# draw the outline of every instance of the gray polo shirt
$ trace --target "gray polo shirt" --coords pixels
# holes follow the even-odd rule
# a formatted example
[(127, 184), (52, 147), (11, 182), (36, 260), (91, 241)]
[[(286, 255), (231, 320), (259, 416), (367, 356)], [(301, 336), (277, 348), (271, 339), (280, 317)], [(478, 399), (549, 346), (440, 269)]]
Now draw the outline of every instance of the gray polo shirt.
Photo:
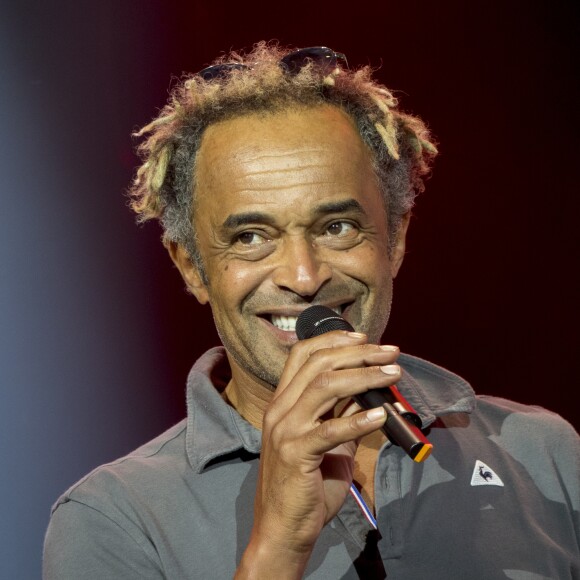
[[(305, 575), (314, 579), (439, 579), (506, 578), (526, 580), (580, 578), (579, 536), (580, 476), (578, 435), (561, 417), (545, 410), (491, 397), (476, 397), (466, 381), (441, 368), (406, 354), (399, 361), (405, 372), (398, 386), (423, 419), (435, 451), (424, 463), (415, 464), (395, 445), (381, 448), (375, 475), (375, 496), (378, 530), (372, 528), (350, 495), (335, 519), (323, 529)], [(224, 350), (216, 347), (198, 360), (189, 376), (187, 390), (188, 418), (125, 457), (96, 469), (72, 487), (55, 503), (45, 543), (44, 580), (215, 579), (232, 578), (249, 538), (262, 435), (221, 399), (219, 392), (229, 379)]]

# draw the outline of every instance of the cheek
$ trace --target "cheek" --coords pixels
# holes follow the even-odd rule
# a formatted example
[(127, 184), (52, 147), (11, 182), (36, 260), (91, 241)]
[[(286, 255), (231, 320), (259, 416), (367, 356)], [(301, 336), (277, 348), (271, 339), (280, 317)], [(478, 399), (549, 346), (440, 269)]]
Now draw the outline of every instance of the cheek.
[(357, 248), (342, 252), (336, 258), (333, 265), (336, 269), (349, 276), (359, 280), (371, 286), (381, 283), (390, 271), (390, 264), (388, 259), (387, 250), (370, 244), (369, 246)]
[(267, 275), (266, 269), (252, 262), (233, 261), (219, 264), (213, 269), (213, 275), (210, 279), (213, 296), (216, 302), (227, 303), (233, 306), (241, 304), (247, 296), (252, 294), (263, 282)]
[(222, 284), (232, 284), (239, 288), (251, 287), (258, 283), (266, 277), (266, 268), (251, 262), (247, 262), (237, 261), (228, 263), (222, 266), (219, 275)]

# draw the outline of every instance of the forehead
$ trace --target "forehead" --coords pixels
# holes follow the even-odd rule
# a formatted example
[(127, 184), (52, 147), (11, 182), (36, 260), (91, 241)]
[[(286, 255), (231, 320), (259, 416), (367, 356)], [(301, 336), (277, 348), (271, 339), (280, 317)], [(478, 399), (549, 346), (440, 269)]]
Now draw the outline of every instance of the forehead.
[(378, 190), (370, 152), (360, 137), (352, 119), (340, 109), (330, 106), (321, 106), (316, 108), (296, 109), (273, 113), (250, 114), (210, 126), (205, 133), (197, 156), (195, 193), (197, 202), (207, 207), (216, 205), (239, 206), (249, 204), (287, 203), (292, 199), (304, 204), (308, 199), (342, 196), (352, 197), (354, 191), (363, 196), (371, 190), (375, 194)]

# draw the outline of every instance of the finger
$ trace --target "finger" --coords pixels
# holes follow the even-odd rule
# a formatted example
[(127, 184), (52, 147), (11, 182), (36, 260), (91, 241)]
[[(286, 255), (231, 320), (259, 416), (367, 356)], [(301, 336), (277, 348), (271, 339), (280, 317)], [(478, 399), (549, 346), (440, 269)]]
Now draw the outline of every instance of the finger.
[[(317, 425), (326, 412), (331, 411), (340, 400), (354, 396), (372, 389), (390, 386), (400, 379), (400, 366), (391, 364), (379, 366), (368, 366), (318, 373), (312, 381), (301, 391), (299, 396), (292, 399), (292, 405), (288, 406), (288, 398), (273, 402), (264, 417), (264, 429), (268, 434), (271, 429), (280, 428), (286, 433), (302, 433)], [(298, 391), (289, 392), (293, 394)]]
[(313, 353), (321, 349), (336, 348), (343, 346), (352, 346), (367, 343), (367, 336), (361, 333), (342, 331), (332, 331), (307, 340), (300, 341), (293, 345), (277, 388), (277, 391), (282, 392), (302, 366), (309, 360)]
[(333, 409), (339, 401), (365, 392), (371, 389), (386, 387), (395, 384), (400, 378), (400, 366), (388, 364), (381, 366), (373, 366), (324, 372), (319, 374), (307, 386), (296, 400), (291, 408), (286, 411), (283, 421), (286, 429), (298, 429), (302, 426), (312, 426), (318, 423), (322, 416)]
[(382, 427), (386, 419), (386, 413), (383, 407), (379, 407), (371, 410), (361, 412), (347, 417), (336, 418), (323, 422), (310, 432), (303, 442), (301, 442), (305, 453), (312, 454), (313, 458), (318, 457), (325, 453), (329, 452), (338, 446), (361, 438)]
[(318, 375), (331, 371), (345, 369), (363, 368), (367, 366), (386, 366), (395, 362), (399, 354), (399, 348), (389, 345), (379, 345), (359, 343), (359, 344), (313, 349), (309, 357), (295, 373), (291, 381), (281, 390), (277, 389), (270, 407), (270, 412), (279, 418), (293, 406), (310, 383), (317, 380)]

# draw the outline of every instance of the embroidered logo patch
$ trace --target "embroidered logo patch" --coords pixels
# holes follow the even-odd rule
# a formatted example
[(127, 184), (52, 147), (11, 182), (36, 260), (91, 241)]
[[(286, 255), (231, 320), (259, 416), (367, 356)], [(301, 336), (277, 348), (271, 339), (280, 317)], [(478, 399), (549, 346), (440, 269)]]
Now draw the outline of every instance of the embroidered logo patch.
[(491, 485), (500, 486), (504, 486), (504, 484), (499, 476), (487, 465), (479, 460), (476, 461), (471, 480), (471, 486)]

